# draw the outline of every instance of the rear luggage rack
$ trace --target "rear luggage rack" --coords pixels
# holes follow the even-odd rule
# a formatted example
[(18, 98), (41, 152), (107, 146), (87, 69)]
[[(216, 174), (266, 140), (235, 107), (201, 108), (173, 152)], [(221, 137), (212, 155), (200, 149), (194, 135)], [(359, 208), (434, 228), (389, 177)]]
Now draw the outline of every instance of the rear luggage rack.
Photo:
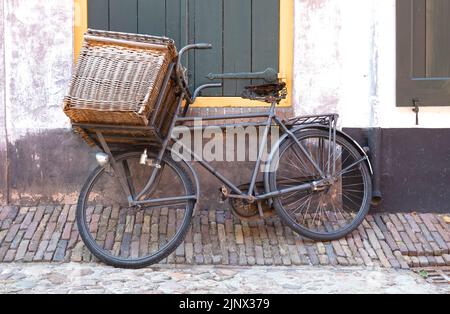
[(336, 125), (338, 120), (339, 116), (338, 114), (328, 114), (326, 115), (314, 115), (302, 116), (290, 119), (291, 120), (285, 121), (286, 126), (291, 127), (291, 128), (296, 126), (307, 125), (322, 125), (330, 127), (331, 126), (332, 127)]

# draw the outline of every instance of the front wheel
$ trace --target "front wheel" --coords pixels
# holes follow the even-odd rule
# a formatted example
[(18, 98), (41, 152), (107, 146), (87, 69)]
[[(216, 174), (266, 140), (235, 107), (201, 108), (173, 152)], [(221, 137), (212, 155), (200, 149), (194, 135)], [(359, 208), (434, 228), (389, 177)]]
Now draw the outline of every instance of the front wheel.
[(371, 175), (364, 156), (343, 136), (337, 135), (336, 147), (330, 139), (329, 132), (321, 130), (307, 130), (297, 132), (295, 135), (305, 150), (302, 150), (290, 136), (281, 144), (276, 158), (271, 161), (271, 167), (272, 171), (269, 175), (269, 186), (271, 191), (277, 191), (318, 181), (323, 178), (317, 168), (321, 169), (325, 176), (333, 177), (332, 183), (317, 190), (311, 189), (289, 193), (274, 199), (274, 206), (283, 222), (299, 234), (311, 239), (321, 241), (329, 241), (339, 239), (350, 233), (360, 225), (369, 211), (372, 192), (372, 186)]
[[(170, 255), (182, 242), (190, 225), (193, 213), (195, 192), (191, 179), (184, 169), (167, 154), (161, 163), (162, 167), (156, 181), (147, 194), (145, 199), (162, 200), (167, 201), (156, 204), (136, 206), (129, 206), (128, 198), (120, 182), (118, 174), (112, 169), (99, 167), (93, 171), (82, 189), (77, 206), (77, 221), (79, 232), (85, 244), (92, 254), (105, 263), (111, 266), (123, 268), (142, 268), (157, 263)], [(140, 164), (140, 153), (129, 153), (116, 158), (118, 169), (126, 180), (131, 192), (135, 197), (144, 188), (154, 168)]]

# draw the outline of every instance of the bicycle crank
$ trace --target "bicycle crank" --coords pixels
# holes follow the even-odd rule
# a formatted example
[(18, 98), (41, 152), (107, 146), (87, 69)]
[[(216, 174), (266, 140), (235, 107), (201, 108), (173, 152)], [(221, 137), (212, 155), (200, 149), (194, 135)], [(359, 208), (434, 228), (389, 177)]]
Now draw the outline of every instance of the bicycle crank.
[[(229, 197), (231, 208), (233, 215), (243, 221), (251, 221), (260, 220), (260, 219), (273, 216), (275, 213), (267, 201), (254, 201), (252, 202), (244, 198), (230, 196)], [(244, 192), (248, 192), (249, 186), (248, 184), (239, 187), (240, 190)], [(262, 182), (257, 184), (257, 190), (263, 188), (264, 184)]]

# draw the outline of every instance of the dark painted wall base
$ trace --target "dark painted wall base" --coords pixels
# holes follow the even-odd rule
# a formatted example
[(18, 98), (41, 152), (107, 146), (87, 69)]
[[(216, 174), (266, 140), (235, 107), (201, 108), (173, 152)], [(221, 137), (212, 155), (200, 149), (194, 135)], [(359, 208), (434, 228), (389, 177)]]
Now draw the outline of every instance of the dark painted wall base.
[[(380, 184), (382, 196), (382, 202), (380, 206), (373, 209), (379, 211), (432, 212), (450, 213), (450, 144), (450, 129), (381, 129), (380, 162)], [(344, 131), (353, 136), (362, 146), (368, 146), (367, 138), (368, 130), (364, 129), (344, 129)]]
[[(450, 213), (450, 145), (446, 145), (450, 139), (450, 129), (381, 129), (380, 171), (381, 175), (381, 189), (383, 200), (381, 205), (372, 209), (376, 211), (435, 212)], [(68, 129), (51, 131), (29, 136), (9, 146), (10, 157), (9, 176), (9, 199), (12, 204), (27, 205), (62, 203), (75, 204), (82, 185), (91, 169), (95, 166), (94, 155), (96, 151), (88, 146)], [(198, 169), (201, 180), (202, 196), (201, 209), (213, 208), (222, 209), (228, 208), (228, 203), (224, 204), (219, 201), (219, 190), (221, 183), (202, 169)], [(252, 170), (252, 163), (224, 163), (216, 163), (219, 170), (232, 180), (245, 184)], [(367, 129), (345, 129), (345, 131), (356, 138), (363, 146), (367, 146)], [(6, 162), (5, 157), (0, 154), (0, 162)], [(0, 197), (0, 202), (5, 203), (6, 197)]]

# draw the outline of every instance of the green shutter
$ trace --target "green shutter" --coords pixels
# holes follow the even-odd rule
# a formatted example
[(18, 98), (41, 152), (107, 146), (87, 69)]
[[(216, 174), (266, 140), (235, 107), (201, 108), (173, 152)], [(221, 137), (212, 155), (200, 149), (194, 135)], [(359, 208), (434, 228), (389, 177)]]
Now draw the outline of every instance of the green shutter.
[[(279, 0), (126, 0), (88, 0), (89, 28), (139, 33), (170, 37), (174, 39), (179, 49), (189, 43), (209, 42), (213, 44), (213, 50), (193, 52), (185, 61), (189, 69), (189, 77), (191, 88), (210, 82), (204, 77), (209, 73), (262, 71), (269, 67), (279, 69)], [(204, 93), (205, 96), (236, 96), (240, 94), (244, 86), (253, 82), (247, 81), (226, 81), (222, 89), (214, 89)]]
[(446, 0), (397, 0), (397, 106), (408, 107), (413, 106), (413, 100), (417, 100), (420, 106), (450, 106), (450, 38), (449, 34), (450, 24), (450, 2)]

